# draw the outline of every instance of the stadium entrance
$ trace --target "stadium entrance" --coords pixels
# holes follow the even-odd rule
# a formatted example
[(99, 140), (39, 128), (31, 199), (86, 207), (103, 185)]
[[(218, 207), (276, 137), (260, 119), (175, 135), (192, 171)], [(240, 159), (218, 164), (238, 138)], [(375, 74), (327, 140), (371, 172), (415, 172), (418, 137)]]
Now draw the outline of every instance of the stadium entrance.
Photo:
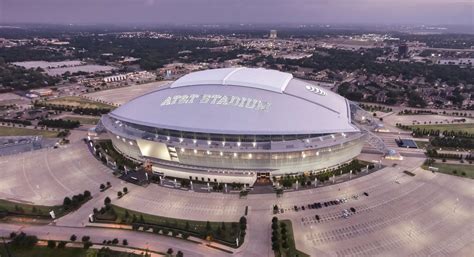
[(257, 172), (257, 177), (256, 184), (263, 185), (271, 184), (272, 183), (270, 177), (270, 173), (268, 172), (259, 172), (258, 174)]

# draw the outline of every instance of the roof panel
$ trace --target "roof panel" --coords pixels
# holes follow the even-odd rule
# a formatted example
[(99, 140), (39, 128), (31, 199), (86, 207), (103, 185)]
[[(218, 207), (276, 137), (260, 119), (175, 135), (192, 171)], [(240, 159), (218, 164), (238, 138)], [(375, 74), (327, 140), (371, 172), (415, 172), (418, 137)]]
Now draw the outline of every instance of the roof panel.
[(293, 77), (292, 74), (273, 70), (249, 68), (240, 67), (238, 68), (231, 68), (207, 70), (191, 73), (180, 78), (171, 85), (171, 88), (195, 85), (228, 85), (249, 87), (281, 93), (285, 90), (288, 84)]

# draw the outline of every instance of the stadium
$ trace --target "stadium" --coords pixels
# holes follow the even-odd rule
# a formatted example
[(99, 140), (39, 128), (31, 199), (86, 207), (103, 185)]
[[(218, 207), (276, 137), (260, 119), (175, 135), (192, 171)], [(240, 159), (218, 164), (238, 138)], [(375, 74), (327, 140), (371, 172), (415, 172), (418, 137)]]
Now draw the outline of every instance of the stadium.
[(258, 178), (270, 178), (287, 174), (316, 173), (349, 162), (359, 154), (370, 133), (357, 122), (367, 118), (360, 115), (360, 109), (345, 98), (328, 90), (295, 78), (291, 74), (272, 70), (249, 68), (226, 68), (201, 71), (191, 73), (155, 91), (136, 98), (103, 116), (100, 123), (106, 137), (111, 139), (115, 149), (128, 158), (137, 162), (150, 164), (153, 172), (164, 176), (209, 182), (254, 184)]

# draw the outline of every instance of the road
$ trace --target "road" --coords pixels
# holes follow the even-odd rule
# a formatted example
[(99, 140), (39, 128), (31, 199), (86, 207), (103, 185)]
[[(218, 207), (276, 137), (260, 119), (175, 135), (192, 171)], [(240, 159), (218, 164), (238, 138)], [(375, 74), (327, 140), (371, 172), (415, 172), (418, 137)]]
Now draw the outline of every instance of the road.
[(39, 239), (48, 240), (60, 240), (69, 241), (70, 235), (75, 234), (80, 242), (82, 236), (90, 236), (91, 242), (99, 244), (106, 240), (112, 240), (116, 237), (120, 242), (124, 239), (127, 239), (129, 246), (161, 252), (165, 252), (171, 247), (175, 252), (182, 251), (186, 257), (205, 257), (232, 256), (222, 251), (211, 248), (203, 244), (197, 244), (187, 241), (149, 233), (145, 233), (126, 230), (84, 227), (80, 227), (44, 226), (24, 226), (9, 224), (2, 224), (0, 227), (0, 236), (8, 236), (13, 231), (18, 232), (22, 231), (27, 234), (36, 235)]

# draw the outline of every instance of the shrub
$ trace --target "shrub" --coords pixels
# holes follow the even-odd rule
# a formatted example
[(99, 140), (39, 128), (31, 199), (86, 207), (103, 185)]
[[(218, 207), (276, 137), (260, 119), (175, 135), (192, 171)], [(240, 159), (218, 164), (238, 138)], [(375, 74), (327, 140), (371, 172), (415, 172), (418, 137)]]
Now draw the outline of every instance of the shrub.
[(60, 241), (57, 246), (57, 248), (61, 249), (65, 248), (66, 244), (66, 242), (64, 241)]
[(52, 240), (48, 240), (47, 245), (48, 248), (55, 248), (56, 246), (56, 242)]
[(29, 249), (36, 245), (37, 241), (38, 243), (38, 238), (35, 236), (27, 235), (23, 232), (21, 232), (21, 233), (17, 235), (12, 239), (11, 244), (14, 247), (21, 249)]

